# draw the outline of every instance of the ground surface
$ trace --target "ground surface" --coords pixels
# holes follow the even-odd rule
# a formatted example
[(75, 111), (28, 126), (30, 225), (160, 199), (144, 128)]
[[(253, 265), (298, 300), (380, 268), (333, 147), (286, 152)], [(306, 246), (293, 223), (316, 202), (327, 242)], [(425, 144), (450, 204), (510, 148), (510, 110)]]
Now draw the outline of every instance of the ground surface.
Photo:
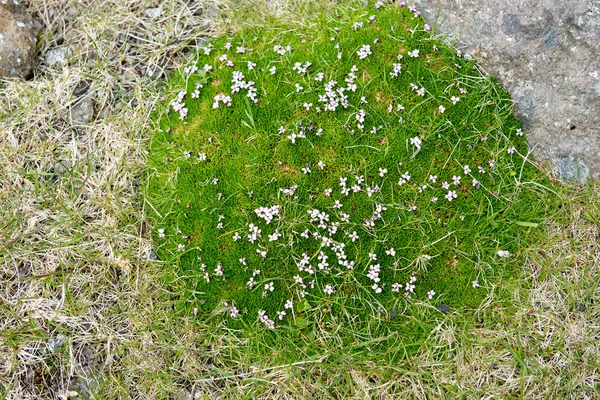
[[(353, 398), (410, 396), (420, 398), (453, 394), (459, 397), (595, 398), (600, 376), (598, 343), (600, 314), (598, 225), (600, 188), (563, 188), (566, 203), (546, 226), (549, 237), (530, 250), (523, 268), (528, 276), (514, 289), (514, 308), (482, 313), (478, 321), (466, 321), (455, 315), (432, 331), (427, 343), (417, 355), (397, 364), (372, 361), (369, 341), (356, 348), (356, 359), (348, 363), (335, 359), (335, 352), (326, 351), (291, 364), (275, 364), (264, 346), (198, 325), (193, 318), (178, 318), (170, 306), (168, 288), (159, 284), (163, 271), (154, 261), (138, 187), (150, 125), (149, 113), (160, 98), (160, 72), (185, 63), (186, 49), (195, 45), (209, 26), (223, 26), (206, 20), (217, 5), (203, 2), (206, 13), (194, 16), (196, 7), (179, 0), (162, 1), (160, 12), (146, 12), (158, 4), (146, 1), (85, 1), (33, 0), (29, 9), (45, 24), (39, 50), (42, 58), (58, 45), (70, 45), (73, 52), (66, 66), (41, 64), (33, 81), (6, 80), (0, 90), (0, 287), (0, 394), (9, 399), (71, 398), (175, 398), (248, 397), (259, 398)], [(304, 11), (301, 2), (268, 3), (271, 11), (296, 19)]]
[(600, 51), (600, 3), (596, 0), (523, 0), (517, 1), (481, 0), (419, 0), (418, 4), (427, 19), (438, 31), (449, 35), (449, 39), (457, 41), (457, 48), (479, 59), (488, 71), (500, 80), (516, 101), (516, 108), (529, 133), (528, 139), (537, 160), (547, 162), (555, 172), (565, 180), (583, 182), (587, 179), (600, 180), (600, 61), (597, 56)]

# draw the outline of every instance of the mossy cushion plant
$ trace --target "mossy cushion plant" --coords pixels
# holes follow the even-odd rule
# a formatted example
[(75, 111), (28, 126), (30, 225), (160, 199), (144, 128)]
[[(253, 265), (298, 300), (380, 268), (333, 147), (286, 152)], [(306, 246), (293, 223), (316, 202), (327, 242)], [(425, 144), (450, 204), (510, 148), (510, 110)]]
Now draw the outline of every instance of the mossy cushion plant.
[(478, 306), (498, 279), (517, 273), (524, 233), (543, 218), (537, 195), (539, 176), (527, 158), (527, 146), (507, 94), (471, 62), (437, 40), (416, 10), (399, 3), (379, 2), (366, 7), (339, 7), (315, 17), (313, 24), (298, 26), (276, 23), (267, 28), (243, 28), (233, 36), (217, 38), (200, 52), (197, 63), (186, 68), (172, 82), (180, 91), (171, 101), (152, 143), (147, 201), (156, 221), (154, 229), (159, 258), (177, 273), (184, 309), (200, 318), (215, 318), (230, 327), (302, 328), (318, 317), (320, 321), (401, 318), (414, 304), (427, 305), (435, 312), (441, 303), (456, 309)]

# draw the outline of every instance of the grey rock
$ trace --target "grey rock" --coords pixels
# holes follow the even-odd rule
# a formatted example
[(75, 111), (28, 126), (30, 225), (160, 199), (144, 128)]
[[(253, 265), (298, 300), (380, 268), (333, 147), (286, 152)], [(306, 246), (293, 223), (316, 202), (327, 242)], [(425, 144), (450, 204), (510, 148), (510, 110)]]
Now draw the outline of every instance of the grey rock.
[(71, 106), (70, 112), (73, 123), (78, 124), (88, 124), (92, 121), (93, 117), (93, 104), (92, 99), (88, 96), (86, 96), (81, 98), (78, 102)]
[(67, 338), (63, 335), (59, 334), (54, 337), (49, 339), (47, 346), (47, 349), (52, 352), (54, 352), (60, 348), (63, 345)]
[(446, 305), (448, 304), (440, 303), (438, 306), (438, 310), (443, 313), (448, 313), (450, 310), (450, 306)]
[(159, 7), (155, 8), (152, 8), (146, 9), (144, 13), (146, 17), (153, 19), (155, 19), (161, 16), (162, 14), (162, 9)]
[(67, 64), (67, 60), (72, 54), (71, 49), (65, 46), (60, 46), (49, 50), (46, 54), (45, 59), (46, 64), (51, 67), (62, 67)]
[(75, 87), (73, 91), (73, 95), (78, 97), (81, 96), (87, 92), (91, 84), (91, 81), (87, 80), (81, 80)]
[(36, 60), (36, 52), (37, 36), (41, 27), (40, 23), (29, 15), (24, 6), (14, 1), (9, 2), (5, 0), (0, 0), (0, 77), (27, 77), (34, 68)]
[(587, 311), (586, 310), (586, 306), (584, 304), (580, 303), (579, 302), (576, 307), (578, 311), (583, 312)]
[(428, 23), (435, 26), (436, 31), (447, 35), (447, 41), (456, 40), (455, 46), (465, 54), (471, 54), (477, 57), (480, 64), (505, 86), (514, 99), (517, 116), (523, 123), (534, 158), (539, 164), (547, 164), (564, 180), (582, 183), (588, 179), (600, 181), (600, 56), (600, 1), (594, 0), (418, 0), (417, 4)]
[(553, 161), (553, 171), (563, 179), (568, 182), (575, 183), (585, 183), (589, 177), (590, 173), (589, 169), (582, 161), (571, 156), (565, 156)]

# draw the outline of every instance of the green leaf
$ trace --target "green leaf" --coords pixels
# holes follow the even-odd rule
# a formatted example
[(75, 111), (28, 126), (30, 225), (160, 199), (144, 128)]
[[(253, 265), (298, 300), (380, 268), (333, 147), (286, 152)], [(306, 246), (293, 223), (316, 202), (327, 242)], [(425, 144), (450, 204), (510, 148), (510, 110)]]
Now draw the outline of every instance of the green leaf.
[(305, 298), (303, 301), (298, 304), (297, 309), (300, 312), (312, 309), (309, 303)]
[(532, 227), (536, 228), (540, 225), (537, 223), (522, 221), (515, 221), (515, 225), (516, 224), (520, 226), (527, 227)]
[(295, 320), (295, 326), (299, 328), (303, 328), (307, 326), (308, 325), (308, 321), (306, 318), (298, 317)]

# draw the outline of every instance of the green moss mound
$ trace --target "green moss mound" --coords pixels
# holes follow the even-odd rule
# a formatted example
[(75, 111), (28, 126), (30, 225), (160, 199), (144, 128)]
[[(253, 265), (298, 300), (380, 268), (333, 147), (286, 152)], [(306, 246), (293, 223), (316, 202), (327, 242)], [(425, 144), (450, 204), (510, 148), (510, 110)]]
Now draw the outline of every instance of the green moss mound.
[(416, 11), (400, 6), (380, 3), (367, 8), (337, 8), (315, 18), (314, 23), (303, 27), (275, 22), (268, 28), (244, 28), (234, 36), (218, 38), (201, 51), (197, 63), (180, 72), (172, 84), (182, 91), (169, 102), (169, 113), (163, 116), (152, 143), (147, 201), (156, 221), (154, 232), (160, 259), (176, 272), (183, 308), (203, 318), (215, 317), (233, 327), (257, 324), (261, 327), (303, 327), (314, 318), (324, 321), (340, 318), (385, 318), (409, 314), (412, 304), (431, 305), (431, 310), (443, 303), (453, 308), (478, 307), (496, 281), (517, 273), (526, 233), (543, 220), (543, 208), (536, 191), (542, 179), (527, 159), (527, 145), (513, 113), (509, 96), (474, 64), (434, 38)]

